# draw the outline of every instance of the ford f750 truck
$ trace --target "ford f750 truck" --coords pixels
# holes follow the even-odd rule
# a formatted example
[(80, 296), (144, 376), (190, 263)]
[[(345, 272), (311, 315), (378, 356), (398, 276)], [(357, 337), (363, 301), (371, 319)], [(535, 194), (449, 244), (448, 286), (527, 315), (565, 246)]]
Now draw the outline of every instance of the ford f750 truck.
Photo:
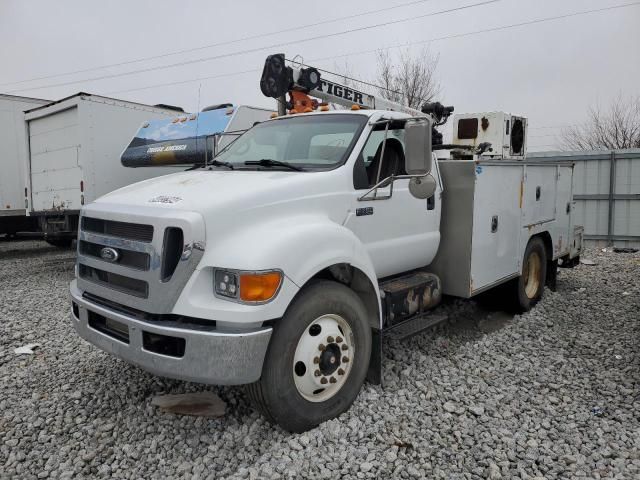
[[(286, 67), (283, 54), (268, 57), (261, 85), (264, 93), (277, 98), (288, 114), (256, 124), (212, 158), (194, 165), (190, 170), (141, 182), (105, 195), (82, 209), (78, 240), (77, 278), (71, 283), (72, 321), (79, 335), (100, 348), (157, 375), (203, 383), (229, 385), (246, 384), (252, 402), (270, 420), (291, 431), (302, 432), (349, 409), (366, 378), (379, 383), (382, 337), (404, 338), (442, 320), (430, 312), (444, 294), (467, 298), (498, 287), (524, 311), (530, 308), (541, 298), (545, 284), (553, 286), (558, 264), (574, 265), (581, 249), (581, 228), (572, 224), (572, 165), (568, 163), (530, 163), (525, 159), (526, 119), (504, 114), (467, 115), (454, 119), (456, 145), (443, 145), (434, 127), (453, 111), (436, 103), (418, 112), (321, 79), (316, 69)], [(316, 99), (351, 105), (349, 110), (330, 110)], [(148, 157), (149, 165), (155, 162), (153, 150)]]

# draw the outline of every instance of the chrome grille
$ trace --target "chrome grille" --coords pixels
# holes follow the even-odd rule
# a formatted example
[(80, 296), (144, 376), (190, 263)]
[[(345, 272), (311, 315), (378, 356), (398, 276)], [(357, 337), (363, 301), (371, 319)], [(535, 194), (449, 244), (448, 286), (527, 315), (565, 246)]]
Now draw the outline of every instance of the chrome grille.
[[(148, 207), (109, 205), (109, 212), (89, 206), (82, 216), (78, 239), (78, 286), (85, 293), (95, 295), (120, 305), (153, 314), (171, 313), (171, 309), (203, 255), (205, 233), (204, 222), (200, 213), (180, 211), (173, 215), (165, 211), (160, 216), (155, 209), (150, 219)], [(107, 258), (105, 248), (112, 252)]]
[(144, 281), (128, 277), (82, 264), (79, 264), (79, 274), (80, 278), (85, 279), (134, 296), (144, 298), (148, 298), (148, 283)]
[(137, 224), (125, 222), (107, 220), (89, 217), (83, 217), (82, 224), (82, 229), (86, 231), (134, 240), (150, 243), (152, 241), (154, 229), (152, 225)]
[[(150, 255), (145, 252), (138, 252), (125, 249), (119, 249), (119, 257), (117, 261), (118, 264), (135, 269), (147, 271), (150, 267)], [(80, 253), (93, 257), (97, 259), (101, 259), (101, 252), (105, 245), (81, 240), (78, 245)]]

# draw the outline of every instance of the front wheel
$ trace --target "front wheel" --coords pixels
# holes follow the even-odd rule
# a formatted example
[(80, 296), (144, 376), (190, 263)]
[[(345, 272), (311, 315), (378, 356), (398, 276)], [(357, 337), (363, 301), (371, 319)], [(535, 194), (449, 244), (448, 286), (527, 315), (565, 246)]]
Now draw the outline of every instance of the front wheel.
[(331, 281), (318, 281), (304, 288), (292, 303), (282, 319), (276, 322), (265, 360), (260, 380), (248, 386), (247, 391), (254, 405), (271, 421), (292, 432), (303, 432), (341, 414), (349, 408), (359, 393), (367, 372), (371, 349), (371, 333), (363, 303), (355, 293), (344, 285)]

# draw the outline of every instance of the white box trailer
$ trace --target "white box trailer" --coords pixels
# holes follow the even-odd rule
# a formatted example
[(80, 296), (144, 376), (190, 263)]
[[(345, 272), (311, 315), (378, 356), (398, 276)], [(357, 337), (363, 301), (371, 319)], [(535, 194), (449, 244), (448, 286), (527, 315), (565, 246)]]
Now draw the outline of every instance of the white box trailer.
[(40, 225), (50, 243), (68, 245), (76, 235), (78, 215), (82, 206), (113, 190), (146, 179), (174, 172), (180, 169), (157, 167), (138, 169), (125, 168), (120, 161), (120, 155), (142, 122), (156, 118), (184, 115), (182, 109), (166, 106), (153, 106), (84, 93), (77, 94), (27, 111), (25, 116), (26, 124), (26, 167), (27, 179), (26, 202), (29, 216), (38, 217)]
[(41, 99), (0, 94), (0, 234), (14, 234), (20, 231), (34, 230), (38, 224), (26, 216), (24, 189), (24, 170), (25, 144), (24, 111), (50, 102)]

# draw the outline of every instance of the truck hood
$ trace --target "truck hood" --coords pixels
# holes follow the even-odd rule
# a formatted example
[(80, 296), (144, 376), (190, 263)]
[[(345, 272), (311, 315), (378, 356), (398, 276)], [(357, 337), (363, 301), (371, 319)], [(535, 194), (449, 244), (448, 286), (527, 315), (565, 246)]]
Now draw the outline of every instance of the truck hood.
[(105, 195), (96, 200), (95, 204), (113, 204), (165, 208), (201, 212), (201, 213), (231, 205), (235, 210), (268, 204), (311, 194), (319, 185), (317, 180), (328, 172), (250, 171), (236, 171), (196, 170), (157, 177), (127, 186)]

